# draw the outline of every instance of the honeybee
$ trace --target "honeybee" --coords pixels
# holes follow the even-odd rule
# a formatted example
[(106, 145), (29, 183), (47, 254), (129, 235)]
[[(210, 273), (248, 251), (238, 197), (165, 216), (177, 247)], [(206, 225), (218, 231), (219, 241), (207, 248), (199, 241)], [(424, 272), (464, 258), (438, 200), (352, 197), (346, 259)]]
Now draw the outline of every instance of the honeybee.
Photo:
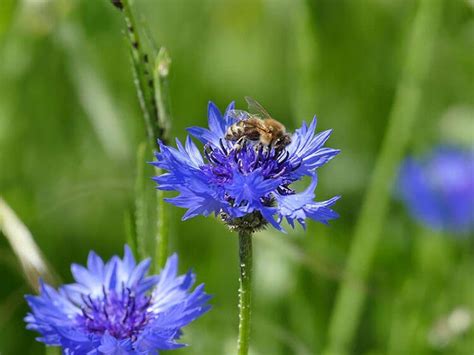
[(247, 140), (252, 141), (257, 141), (264, 146), (269, 147), (273, 147), (276, 151), (282, 150), (291, 143), (291, 136), (287, 133), (284, 125), (271, 117), (267, 111), (255, 100), (249, 97), (244, 97), (248, 104), (249, 111), (233, 110), (228, 114), (232, 117), (239, 120), (227, 129), (225, 139), (235, 142), (234, 148), (239, 149), (245, 144)]

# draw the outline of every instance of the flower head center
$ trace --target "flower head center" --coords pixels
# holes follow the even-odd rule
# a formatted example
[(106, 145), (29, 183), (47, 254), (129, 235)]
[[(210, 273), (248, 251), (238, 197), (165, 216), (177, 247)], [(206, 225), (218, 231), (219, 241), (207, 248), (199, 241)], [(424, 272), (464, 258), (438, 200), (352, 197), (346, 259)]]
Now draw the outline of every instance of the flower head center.
[[(219, 185), (223, 185), (229, 182), (233, 177), (233, 172), (237, 171), (243, 175), (247, 175), (259, 169), (261, 176), (265, 179), (277, 179), (284, 175), (286, 176), (293, 171), (297, 169), (300, 165), (294, 165), (288, 160), (289, 154), (286, 149), (281, 149), (277, 150), (270, 146), (264, 145), (260, 143), (254, 143), (245, 141), (242, 146), (235, 146), (231, 148), (227, 148), (222, 140), (219, 148), (214, 146), (206, 145), (204, 150), (208, 163), (201, 168), (210, 176), (212, 182)], [(287, 185), (293, 181), (289, 180), (287, 181), (282, 181), (282, 185)], [(290, 192), (286, 186), (285, 191)]]
[(82, 314), (78, 315), (78, 320), (81, 325), (90, 332), (95, 334), (102, 335), (107, 332), (111, 335), (118, 339), (122, 339), (129, 338), (134, 339), (146, 325), (149, 321), (152, 315), (146, 310), (150, 304), (150, 297), (146, 295), (137, 295), (128, 288), (123, 287), (121, 292), (117, 292), (113, 290), (107, 290), (103, 289), (102, 295), (94, 298), (90, 296), (83, 296), (84, 305), (82, 309)]

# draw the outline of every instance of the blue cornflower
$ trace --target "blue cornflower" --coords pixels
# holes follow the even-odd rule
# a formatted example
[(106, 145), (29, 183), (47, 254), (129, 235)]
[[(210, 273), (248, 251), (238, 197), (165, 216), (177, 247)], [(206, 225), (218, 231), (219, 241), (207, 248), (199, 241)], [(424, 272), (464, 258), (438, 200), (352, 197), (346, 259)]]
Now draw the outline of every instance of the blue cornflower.
[(146, 276), (150, 263), (150, 258), (137, 264), (129, 248), (125, 246), (124, 259), (114, 256), (106, 263), (92, 251), (88, 255), (87, 268), (73, 263), (71, 270), (77, 283), (64, 285), (57, 290), (40, 281), (40, 296), (25, 296), (32, 311), (25, 318), (28, 329), (34, 330), (42, 334), (37, 340), (51, 346), (61, 346), (64, 354), (74, 355), (91, 354), (158, 354), (159, 350), (175, 349), (185, 345), (175, 342), (181, 336), (181, 328), (207, 311), (209, 296), (203, 291), (204, 285), (199, 285), (191, 292), (191, 288), (195, 281), (195, 274), (191, 272), (177, 276), (178, 258), (176, 254), (170, 257), (159, 275)]
[(435, 149), (421, 159), (407, 158), (401, 166), (398, 185), (400, 195), (413, 217), (435, 230), (445, 230), (464, 233), (474, 230), (474, 152), (450, 147), (440, 147)]
[[(198, 127), (189, 128), (188, 132), (204, 145), (204, 156), (188, 135), (184, 146), (176, 139), (177, 149), (171, 147), (159, 142), (160, 152), (156, 154), (157, 161), (152, 164), (168, 172), (154, 178), (160, 189), (180, 192), (177, 197), (167, 199), (171, 204), (188, 209), (182, 220), (201, 215), (207, 216), (211, 214), (219, 215), (224, 222), (232, 229), (254, 231), (270, 223), (278, 230), (282, 230), (281, 223), (285, 218), (293, 228), (296, 220), (304, 227), (306, 218), (326, 223), (339, 215), (330, 208), (339, 197), (335, 197), (323, 202), (314, 202), (315, 190), (317, 183), (316, 170), (338, 154), (339, 150), (323, 147), (332, 130), (329, 130), (316, 134), (316, 117), (308, 127), (305, 123), (291, 135), (291, 144), (281, 148), (261, 144), (257, 141), (245, 140), (244, 144), (238, 144), (225, 138), (228, 128), (239, 121), (234, 112), (234, 103), (230, 104), (223, 115), (211, 101), (208, 108), (208, 119), (209, 129)], [(312, 180), (308, 188), (303, 192), (297, 193), (291, 185), (308, 175)]]

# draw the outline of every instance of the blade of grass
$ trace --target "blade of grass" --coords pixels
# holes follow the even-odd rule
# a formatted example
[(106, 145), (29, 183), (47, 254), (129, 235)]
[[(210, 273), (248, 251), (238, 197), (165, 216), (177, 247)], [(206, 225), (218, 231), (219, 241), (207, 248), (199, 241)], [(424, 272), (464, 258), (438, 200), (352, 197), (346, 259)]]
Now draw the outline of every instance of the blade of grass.
[(28, 282), (33, 289), (38, 290), (38, 281), (40, 277), (50, 283), (56, 283), (57, 278), (53, 272), (46, 259), (35, 242), (31, 233), (5, 201), (0, 196), (0, 230), (5, 236), (10, 244), (22, 267), (25, 276)]
[[(319, 106), (318, 102), (321, 96), (319, 91), (320, 73), (320, 42), (318, 37), (316, 17), (311, 10), (309, 0), (298, 0), (291, 3), (291, 29), (293, 33), (292, 38), (289, 64), (292, 75), (290, 75), (292, 88), (290, 93), (293, 122), (296, 127), (300, 126), (302, 120), (307, 120), (314, 116), (315, 112)], [(341, 266), (337, 266), (333, 263), (327, 263), (327, 258), (315, 254), (320, 254), (320, 248), (315, 248), (326, 236), (315, 237), (311, 235), (311, 238), (304, 238), (303, 245), (299, 246), (295, 243), (289, 242), (283, 238), (271, 238), (273, 243), (285, 241), (286, 245), (280, 244), (282, 255), (290, 258), (298, 264), (294, 276), (296, 282), (308, 282), (308, 271), (312, 272), (318, 285), (324, 282), (327, 278), (339, 280), (342, 276)], [(316, 353), (320, 351), (325, 334), (326, 324), (321, 325), (322, 331), (318, 326), (318, 320), (322, 317), (319, 309), (314, 303), (315, 286), (311, 284), (303, 292), (296, 290), (292, 293), (291, 298), (294, 305), (283, 314), (284, 319), (288, 319), (287, 326), (289, 330), (307, 340), (307, 345)], [(313, 223), (308, 223), (308, 234), (313, 234)]]
[(366, 296), (365, 288), (355, 288), (350, 280), (355, 279), (365, 283), (369, 276), (372, 263), (389, 205), (390, 194), (396, 171), (412, 131), (421, 100), (422, 91), (421, 87), (428, 70), (428, 65), (441, 13), (442, 0), (420, 0), (409, 41), (402, 75), (397, 90), (382, 148), (377, 160), (371, 181), (369, 185), (356, 228), (346, 267), (347, 275), (340, 287), (329, 328), (329, 335), (328, 344), (325, 354), (347, 354), (355, 334)]

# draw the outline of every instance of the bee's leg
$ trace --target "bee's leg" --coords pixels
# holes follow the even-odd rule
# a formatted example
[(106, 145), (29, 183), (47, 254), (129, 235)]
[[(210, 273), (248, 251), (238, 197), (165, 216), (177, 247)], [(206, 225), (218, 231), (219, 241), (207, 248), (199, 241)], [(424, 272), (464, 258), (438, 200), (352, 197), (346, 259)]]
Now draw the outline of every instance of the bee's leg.
[(280, 155), (286, 148), (291, 142), (291, 138), (288, 136), (284, 136), (277, 139), (273, 142), (273, 146), (277, 155)]
[(260, 152), (260, 154), (264, 152), (265, 152), (266, 148), (266, 145), (259, 141), (260, 142), (258, 142), (254, 145), (254, 149), (256, 153)]
[(284, 147), (277, 139), (273, 145), (274, 151), (275, 149), (276, 156), (279, 156), (283, 150), (284, 148)]
[(272, 144), (270, 143), (271, 144), (266, 144), (262, 142), (259, 142), (258, 145), (262, 148), (260, 148), (262, 151), (262, 153), (267, 155), (271, 152)]
[(236, 151), (240, 151), (244, 146), (246, 142), (246, 138), (245, 136), (241, 136), (234, 144), (234, 148)]

